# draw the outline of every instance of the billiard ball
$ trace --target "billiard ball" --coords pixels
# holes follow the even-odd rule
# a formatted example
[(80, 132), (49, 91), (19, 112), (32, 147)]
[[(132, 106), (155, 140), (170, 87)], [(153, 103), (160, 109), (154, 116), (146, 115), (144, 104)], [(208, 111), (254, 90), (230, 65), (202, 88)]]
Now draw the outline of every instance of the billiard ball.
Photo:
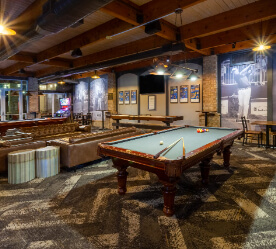
[(163, 141), (160, 141), (160, 145), (163, 145)]

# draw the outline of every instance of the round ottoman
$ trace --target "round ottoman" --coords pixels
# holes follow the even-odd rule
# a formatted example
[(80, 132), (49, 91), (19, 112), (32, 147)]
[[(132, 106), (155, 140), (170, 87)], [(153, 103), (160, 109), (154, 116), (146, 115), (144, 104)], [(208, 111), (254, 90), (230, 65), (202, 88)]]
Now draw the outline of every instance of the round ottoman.
[(60, 147), (56, 146), (47, 146), (47, 147), (36, 149), (36, 176), (39, 178), (44, 178), (56, 175), (59, 171), (60, 165), (59, 153)]
[(21, 150), (9, 153), (8, 156), (8, 182), (12, 184), (14, 184), (23, 183), (31, 180), (35, 178), (35, 150), (29, 149), (27, 150)]

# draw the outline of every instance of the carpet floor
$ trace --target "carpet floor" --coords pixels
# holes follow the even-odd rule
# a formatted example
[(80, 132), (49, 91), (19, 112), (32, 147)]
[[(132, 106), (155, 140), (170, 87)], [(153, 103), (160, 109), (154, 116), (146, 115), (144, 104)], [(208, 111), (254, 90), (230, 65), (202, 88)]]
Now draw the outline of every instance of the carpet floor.
[(260, 148), (253, 146), (242, 146), (240, 142), (236, 142), (232, 148), (231, 163), (231, 169), (227, 170), (222, 167), (222, 157), (215, 155), (211, 167), (208, 188), (202, 188), (200, 182), (200, 172), (198, 164), (184, 172), (182, 179), (178, 183), (175, 201), (176, 207), (176, 214), (169, 218), (163, 215), (163, 198), (160, 190), (162, 186), (155, 175), (132, 168), (128, 169), (127, 193), (124, 197), (117, 194), (117, 179), (110, 160), (102, 161), (79, 169), (75, 172), (62, 172), (58, 175), (43, 179), (35, 179), (27, 183), (15, 185), (8, 184), (6, 176), (0, 175), (0, 248), (22, 249), (83, 248), (107, 248), (121, 249), (136, 248), (158, 248), (203, 249), (214, 248), (218, 249), (247, 248), (276, 248), (276, 181), (275, 177), (276, 167), (276, 150)]

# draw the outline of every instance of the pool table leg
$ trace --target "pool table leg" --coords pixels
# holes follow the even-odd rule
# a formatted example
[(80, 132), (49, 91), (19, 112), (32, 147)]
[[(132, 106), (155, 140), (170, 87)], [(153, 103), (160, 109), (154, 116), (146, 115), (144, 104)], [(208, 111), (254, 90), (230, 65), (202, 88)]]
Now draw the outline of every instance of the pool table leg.
[(224, 160), (223, 165), (225, 168), (229, 168), (230, 164), (230, 160), (231, 150), (230, 151), (231, 146), (232, 145), (225, 147), (223, 151), (223, 158)]
[(213, 157), (213, 156), (206, 158), (202, 160), (200, 164), (199, 164), (201, 172), (202, 181), (201, 181), (204, 186), (207, 186), (209, 182), (209, 176), (210, 166), (210, 162)]
[(164, 202), (163, 213), (167, 216), (169, 217), (173, 215), (174, 213), (174, 202), (176, 190), (176, 186), (175, 186), (178, 179), (179, 178), (171, 178), (161, 173), (157, 175), (159, 179), (159, 180), (163, 185), (162, 191), (163, 195)]
[(128, 166), (127, 161), (126, 161), (120, 159), (114, 158), (112, 159), (113, 163), (113, 167), (114, 167), (118, 170), (117, 174), (118, 184), (118, 194), (123, 195), (125, 194), (127, 190), (126, 188), (126, 184), (128, 172), (126, 170)]
[(174, 213), (174, 202), (176, 190), (175, 183), (164, 183), (163, 182), (164, 186), (162, 189), (164, 201), (164, 204), (163, 211), (166, 216), (172, 216)]

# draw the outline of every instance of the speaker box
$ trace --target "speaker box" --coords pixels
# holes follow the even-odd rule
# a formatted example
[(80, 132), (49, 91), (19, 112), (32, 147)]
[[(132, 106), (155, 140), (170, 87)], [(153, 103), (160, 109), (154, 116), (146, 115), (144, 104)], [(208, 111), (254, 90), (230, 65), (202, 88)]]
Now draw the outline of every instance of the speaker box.
[(145, 33), (149, 34), (151, 35), (161, 31), (161, 24), (159, 20), (155, 20), (157, 21), (154, 21), (145, 25)]

